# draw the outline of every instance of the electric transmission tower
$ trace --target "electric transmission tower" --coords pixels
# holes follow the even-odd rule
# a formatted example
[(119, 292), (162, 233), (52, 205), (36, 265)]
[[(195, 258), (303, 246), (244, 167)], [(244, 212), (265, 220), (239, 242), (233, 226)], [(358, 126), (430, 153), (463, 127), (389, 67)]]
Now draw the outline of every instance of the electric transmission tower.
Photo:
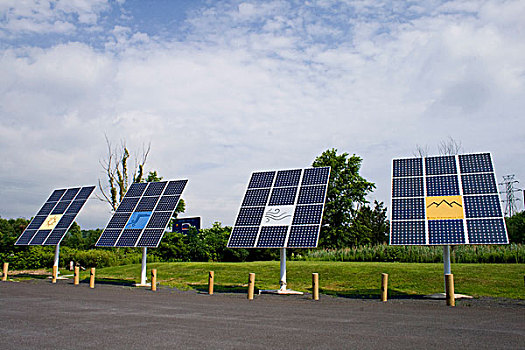
[(517, 211), (517, 203), (520, 199), (515, 197), (515, 192), (522, 191), (519, 189), (514, 187), (514, 184), (519, 183), (519, 181), (514, 179), (515, 175), (513, 174), (511, 175), (507, 175), (503, 176), (503, 182), (498, 184), (504, 187), (504, 190), (499, 193), (505, 193), (506, 197), (507, 198), (501, 201), (505, 204), (505, 216), (510, 217), (514, 215)]

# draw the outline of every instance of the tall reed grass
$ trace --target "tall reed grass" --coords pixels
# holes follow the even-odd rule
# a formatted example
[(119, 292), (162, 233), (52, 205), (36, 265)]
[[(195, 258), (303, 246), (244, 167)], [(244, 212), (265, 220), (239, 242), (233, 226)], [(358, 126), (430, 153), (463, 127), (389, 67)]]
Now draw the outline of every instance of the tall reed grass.
[[(443, 261), (443, 250), (441, 246), (394, 246), (383, 244), (385, 245), (368, 245), (339, 249), (320, 249), (310, 250), (293, 254), (291, 260), (320, 261), (357, 261), (380, 262), (403, 262), (426, 263), (434, 263)], [(519, 244), (511, 244), (507, 245), (460, 245), (451, 247), (451, 261), (454, 263), (525, 263), (525, 245)]]

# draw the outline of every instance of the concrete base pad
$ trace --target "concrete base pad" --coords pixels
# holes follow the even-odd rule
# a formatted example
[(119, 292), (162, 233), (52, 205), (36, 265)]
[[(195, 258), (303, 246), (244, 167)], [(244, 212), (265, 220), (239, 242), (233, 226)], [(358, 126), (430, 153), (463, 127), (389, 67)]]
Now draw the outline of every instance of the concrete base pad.
[[(434, 293), (436, 294), (426, 295), (425, 294), (424, 298), (433, 299), (440, 299), (445, 300), (446, 298), (446, 294), (444, 293)], [(473, 297), (468, 295), (458, 294), (455, 293), (454, 296), (455, 299), (472, 299)]]
[(142, 284), (138, 283), (136, 284), (134, 284), (134, 286), (139, 287), (151, 287), (151, 283)]
[(260, 289), (259, 294), (270, 294), (289, 295), (302, 295), (305, 293), (288, 289), (280, 289), (278, 290), (261, 290)]

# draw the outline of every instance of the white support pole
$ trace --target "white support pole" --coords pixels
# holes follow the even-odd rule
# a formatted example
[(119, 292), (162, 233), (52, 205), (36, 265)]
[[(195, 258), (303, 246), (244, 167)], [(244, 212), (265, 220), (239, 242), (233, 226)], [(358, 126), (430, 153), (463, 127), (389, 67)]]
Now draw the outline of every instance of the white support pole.
[(142, 261), (141, 274), (141, 285), (146, 285), (147, 281), (147, 273), (146, 269), (147, 259), (147, 247), (143, 247)]
[(443, 245), (443, 254), (444, 272), (444, 276), (445, 294), (446, 292), (446, 276), (447, 274), (451, 274), (450, 252), (450, 247), (449, 245), (445, 245), (444, 247)]
[(286, 248), (280, 248), (280, 290), (282, 291), (286, 290), (287, 283), (286, 280)]
[(61, 245), (57, 244), (55, 249), (55, 253), (53, 266), (56, 266), (57, 268), (57, 277), (59, 273), (58, 267), (59, 265), (59, 256), (60, 246)]

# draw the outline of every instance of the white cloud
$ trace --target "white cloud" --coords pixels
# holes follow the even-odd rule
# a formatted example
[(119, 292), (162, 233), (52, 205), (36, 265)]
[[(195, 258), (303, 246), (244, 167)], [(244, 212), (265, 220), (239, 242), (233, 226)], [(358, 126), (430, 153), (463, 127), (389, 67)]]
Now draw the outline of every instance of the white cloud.
[[(523, 156), (524, 141), (521, 131), (525, 125), (521, 114), (525, 106), (525, 46), (521, 37), (524, 6), (522, 2), (423, 2), (417, 7), (408, 7), (402, 2), (319, 2), (298, 6), (277, 2), (222, 3), (196, 12), (197, 16), (189, 18), (184, 36), (165, 37), (151, 35), (129, 26), (115, 24), (99, 47), (72, 41), (42, 49), (27, 47), (4, 49), (0, 59), (0, 117), (0, 157), (4, 158), (0, 215), (7, 217), (32, 215), (53, 187), (95, 183), (102, 176), (98, 160), (105, 155), (104, 132), (116, 143), (125, 138), (132, 151), (151, 140), (153, 149), (147, 165), (166, 178), (190, 178), (187, 190), (188, 215), (202, 215), (206, 226), (215, 221), (232, 224), (249, 174), (255, 170), (308, 166), (322, 151), (332, 147), (364, 157), (362, 174), (378, 186), (373, 196), (388, 203), (390, 194), (390, 164), (392, 157), (411, 156), (416, 144), (433, 146), (450, 136), (460, 140), (467, 151), (493, 151), (498, 174), (515, 173), (525, 181), (525, 168), (514, 161)], [(103, 205), (94, 200), (82, 215), (87, 226), (103, 226), (107, 219)], [(84, 2), (74, 4), (77, 12), (100, 14), (104, 5), (84, 8)]]

